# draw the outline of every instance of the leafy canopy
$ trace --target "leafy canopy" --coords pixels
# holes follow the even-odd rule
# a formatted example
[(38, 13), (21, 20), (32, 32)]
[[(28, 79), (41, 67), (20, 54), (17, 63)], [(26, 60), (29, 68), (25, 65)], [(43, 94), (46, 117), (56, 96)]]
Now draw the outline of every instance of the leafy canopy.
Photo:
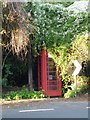
[[(32, 43), (35, 49), (38, 45), (38, 50), (39, 48), (40, 50), (42, 41), (44, 41), (47, 48), (48, 49), (50, 49), (50, 51), (55, 50), (58, 48), (60, 50), (66, 50), (69, 46), (70, 48), (70, 43), (71, 45), (74, 39), (75, 39), (77, 35), (85, 33), (88, 31), (88, 26), (87, 28), (88, 20), (88, 16), (87, 12), (83, 13), (74, 14), (74, 12), (70, 11), (64, 7), (61, 3), (56, 4), (44, 3), (33, 3), (32, 5), (32, 9), (28, 9), (30, 8), (27, 6), (27, 11), (34, 14), (33, 15), (34, 21), (37, 27), (37, 31), (34, 37), (34, 42), (32, 42)], [(30, 3), (27, 4), (29, 5)]]

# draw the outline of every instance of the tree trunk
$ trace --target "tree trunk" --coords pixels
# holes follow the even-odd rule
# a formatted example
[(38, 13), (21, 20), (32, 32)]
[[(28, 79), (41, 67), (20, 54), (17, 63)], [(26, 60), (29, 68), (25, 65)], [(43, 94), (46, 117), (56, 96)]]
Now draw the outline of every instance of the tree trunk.
[(32, 90), (33, 88), (33, 79), (32, 66), (32, 58), (31, 49), (31, 45), (29, 45), (28, 58), (28, 84), (29, 90)]

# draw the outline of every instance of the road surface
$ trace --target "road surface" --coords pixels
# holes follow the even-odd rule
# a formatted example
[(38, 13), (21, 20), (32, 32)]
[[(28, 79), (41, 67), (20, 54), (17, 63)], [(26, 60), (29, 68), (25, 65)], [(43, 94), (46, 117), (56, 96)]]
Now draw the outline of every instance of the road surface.
[(67, 101), (51, 100), (45, 100), (43, 101), (26, 102), (23, 102), (15, 104), (3, 105), (2, 108), (2, 118), (88, 118), (88, 111), (89, 107), (88, 106), (88, 102), (86, 101), (81, 101), (77, 102)]

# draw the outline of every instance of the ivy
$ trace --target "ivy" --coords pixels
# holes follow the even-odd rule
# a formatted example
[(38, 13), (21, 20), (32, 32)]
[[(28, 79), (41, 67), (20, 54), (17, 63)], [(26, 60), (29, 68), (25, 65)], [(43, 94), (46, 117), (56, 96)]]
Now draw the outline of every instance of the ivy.
[[(68, 72), (69, 67), (71, 66), (72, 60), (76, 59), (78, 58), (81, 63), (84, 60), (82, 59), (87, 60), (87, 57), (84, 56), (84, 54), (87, 55), (87, 47), (85, 46), (86, 38), (84, 37), (88, 31), (88, 15), (87, 11), (82, 12), (78, 13), (73, 13), (75, 12), (70, 11), (60, 3), (56, 4), (46, 3), (33, 3), (32, 6), (33, 17), (37, 27), (37, 31), (35, 35), (34, 35), (33, 50), (35, 51), (35, 55), (36, 54), (38, 53), (37, 49), (34, 49), (35, 48), (38, 48), (38, 50), (41, 50), (42, 44), (41, 44), (43, 40), (47, 49), (52, 55), (55, 62), (55, 63), (60, 65), (61, 69), (62, 80), (66, 83), (64, 84), (68, 84), (68, 82), (67, 82), (69, 77)], [(73, 81), (72, 75), (71, 77), (72, 81)], [(82, 46), (84, 46), (84, 50), (83, 48)], [(82, 44), (80, 43), (81, 41), (82, 43)], [(78, 57), (79, 55), (80, 57), (80, 58)]]

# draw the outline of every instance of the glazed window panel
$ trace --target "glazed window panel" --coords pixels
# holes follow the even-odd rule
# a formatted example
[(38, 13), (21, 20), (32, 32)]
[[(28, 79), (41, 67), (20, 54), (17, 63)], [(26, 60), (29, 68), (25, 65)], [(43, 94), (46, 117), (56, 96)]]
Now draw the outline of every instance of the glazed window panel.
[(54, 62), (52, 58), (47, 58), (47, 80), (56, 80), (56, 67)]

